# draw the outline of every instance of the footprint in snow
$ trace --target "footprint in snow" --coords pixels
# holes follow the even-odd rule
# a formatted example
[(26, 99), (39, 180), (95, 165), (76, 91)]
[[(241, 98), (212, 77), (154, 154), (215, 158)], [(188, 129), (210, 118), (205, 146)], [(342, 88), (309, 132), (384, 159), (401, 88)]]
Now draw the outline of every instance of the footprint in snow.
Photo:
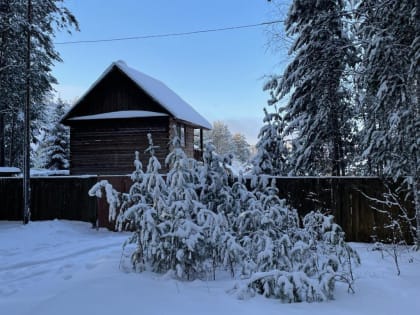
[(6, 288), (0, 288), (0, 298), (1, 296), (6, 297), (8, 297), (16, 293), (17, 292), (19, 291), (13, 288), (8, 287)]
[(71, 264), (66, 264), (62, 266), (57, 270), (58, 275), (59, 274), (66, 272), (66, 270), (67, 270), (73, 267), (75, 265)]
[(91, 270), (95, 268), (97, 265), (98, 264), (92, 263), (87, 263), (85, 266), (85, 267), (87, 270)]
[(72, 279), (73, 276), (71, 275), (66, 275), (62, 278), (65, 280), (68, 280)]

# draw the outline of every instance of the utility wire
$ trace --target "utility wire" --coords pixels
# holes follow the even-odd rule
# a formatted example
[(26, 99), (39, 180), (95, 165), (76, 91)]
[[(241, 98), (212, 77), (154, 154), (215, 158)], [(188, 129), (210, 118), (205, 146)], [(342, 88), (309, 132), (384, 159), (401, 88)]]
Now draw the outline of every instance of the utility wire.
[(193, 35), (196, 34), (207, 33), (225, 31), (257, 27), (275, 24), (285, 22), (282, 20), (272, 20), (274, 21), (260, 22), (262, 23), (244, 25), (228, 27), (220, 28), (209, 29), (199, 30), (184, 32), (171, 33), (157, 34), (145, 35), (125, 37), (102, 39), (84, 40), (72, 41), (56, 42), (55, 45), (65, 45), (76, 44), (91, 43), (110, 42), (119, 41), (136, 40), (158, 38), (162, 38)]

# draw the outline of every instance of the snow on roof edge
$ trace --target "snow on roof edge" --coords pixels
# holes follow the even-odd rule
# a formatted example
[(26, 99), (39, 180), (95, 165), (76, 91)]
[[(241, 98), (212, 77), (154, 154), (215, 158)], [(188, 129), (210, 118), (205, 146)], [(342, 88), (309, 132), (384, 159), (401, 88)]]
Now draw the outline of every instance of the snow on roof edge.
[(168, 116), (167, 114), (163, 113), (148, 111), (142, 111), (129, 110), (125, 111), (117, 111), (107, 112), (98, 114), (79, 116), (77, 116), (67, 119), (72, 121), (85, 120), (90, 120), (111, 119), (134, 118), (157, 117)]
[(15, 172), (20, 173), (21, 171), (21, 169), (16, 167), (0, 167), (0, 173), (6, 173)]

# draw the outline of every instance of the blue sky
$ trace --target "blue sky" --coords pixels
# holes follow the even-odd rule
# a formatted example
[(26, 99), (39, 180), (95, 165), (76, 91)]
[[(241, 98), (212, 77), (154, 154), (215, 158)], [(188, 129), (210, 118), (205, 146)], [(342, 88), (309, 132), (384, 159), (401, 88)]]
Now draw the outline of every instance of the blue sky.
[[(64, 62), (56, 65), (53, 72), (60, 84), (54, 88), (63, 99), (72, 101), (83, 94), (112, 61), (125, 60), (128, 65), (162, 81), (188, 102), (210, 121), (222, 120), (228, 124), (232, 132), (244, 133), (250, 143), (255, 144), (259, 129), (262, 125), (263, 111), (268, 96), (262, 89), (265, 75), (280, 73), (285, 64), (287, 50), (281, 47), (274, 53), (268, 44), (270, 40), (267, 27), (245, 29), (177, 37), (88, 44), (60, 45), (56, 46)], [(150, 0), (146, 1), (132, 0), (66, 0), (66, 5), (76, 16), (80, 24), (81, 32), (74, 32), (71, 36), (64, 33), (57, 34), (56, 42), (109, 38), (181, 32), (260, 23), (281, 18), (274, 5), (264, 0), (214, 0), (210, 1), (184, 0)]]

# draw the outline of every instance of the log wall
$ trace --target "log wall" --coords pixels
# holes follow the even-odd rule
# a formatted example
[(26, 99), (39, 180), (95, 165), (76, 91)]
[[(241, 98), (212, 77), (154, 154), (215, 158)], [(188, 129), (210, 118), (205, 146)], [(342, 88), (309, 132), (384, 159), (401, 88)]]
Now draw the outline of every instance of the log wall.
[(70, 175), (77, 175), (87, 174), (98, 175), (130, 174), (134, 169), (134, 152), (139, 151), (140, 155), (140, 159), (144, 167), (147, 165), (150, 155), (144, 152), (148, 145), (147, 133), (151, 133), (153, 138), (154, 145), (160, 146), (154, 151), (163, 167), (168, 150), (169, 136), (169, 125), (167, 116), (158, 118), (134, 119), (99, 121), (81, 122), (71, 127), (70, 150)]

